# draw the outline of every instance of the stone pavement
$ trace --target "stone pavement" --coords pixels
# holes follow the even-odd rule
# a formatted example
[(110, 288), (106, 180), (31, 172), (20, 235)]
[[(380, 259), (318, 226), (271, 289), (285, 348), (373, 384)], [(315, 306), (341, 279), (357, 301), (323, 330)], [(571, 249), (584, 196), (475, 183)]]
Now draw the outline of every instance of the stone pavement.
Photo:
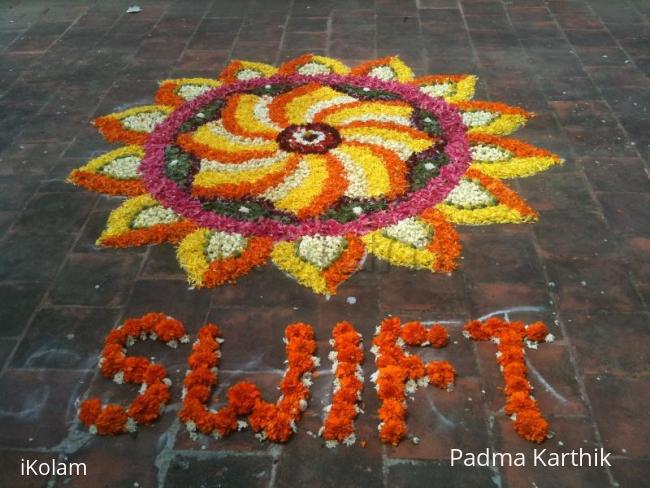
[[(650, 477), (649, 361), (650, 247), (650, 134), (647, 111), (650, 106), (650, 2), (642, 0), (244, 0), (140, 1), (142, 13), (126, 15), (127, 1), (5, 0), (0, 11), (0, 486), (189, 486), (478, 486), (482, 487), (643, 486)], [(211, 291), (189, 291), (169, 245), (127, 250), (99, 249), (92, 246), (117, 199), (97, 196), (64, 183), (68, 171), (110, 148), (88, 123), (95, 116), (151, 101), (158, 80), (171, 77), (214, 76), (231, 58), (277, 63), (307, 51), (339, 58), (349, 64), (397, 53), (420, 75), (431, 73), (472, 73), (480, 76), (479, 97), (522, 106), (539, 114), (516, 136), (562, 155), (566, 165), (514, 185), (541, 215), (539, 224), (460, 229), (464, 246), (462, 268), (449, 277), (388, 267), (372, 260), (340, 288), (340, 294), (328, 301), (289, 281), (271, 266), (250, 274), (233, 287)], [(448, 321), (452, 343), (437, 356), (451, 360), (459, 374), (454, 392), (420, 390), (409, 409), (409, 433), (422, 439), (419, 446), (405, 440), (398, 448), (381, 446), (377, 438), (376, 394), (368, 383), (364, 393), (366, 412), (356, 422), (367, 447), (327, 450), (308, 433), (317, 431), (331, 385), (323, 374), (313, 386), (313, 402), (296, 435), (286, 446), (259, 444), (248, 431), (222, 441), (188, 439), (175, 418), (188, 348), (164, 351), (152, 344), (148, 351), (167, 366), (175, 382), (172, 404), (161, 420), (135, 437), (88, 438), (75, 420), (77, 400), (89, 390), (120, 402), (131, 398), (135, 389), (113, 385), (97, 374), (96, 361), (105, 333), (123, 318), (156, 309), (180, 318), (193, 333), (208, 319), (223, 325), (223, 386), (247, 376), (258, 382), (272, 399), (283, 364), (281, 337), (284, 325), (297, 319), (314, 325), (325, 367), (329, 329), (339, 319), (353, 321), (369, 344), (375, 326), (389, 313), (411, 319)], [(460, 333), (463, 321), (507, 309), (512, 319), (545, 320), (559, 340), (528, 353), (532, 382), (555, 436), (543, 445), (551, 450), (603, 447), (612, 453), (612, 468), (474, 468), (449, 466), (449, 449), (532, 452), (533, 446), (519, 438), (502, 412), (501, 378), (494, 359), (495, 345), (469, 343)], [(88, 477), (20, 478), (20, 458), (49, 460), (55, 456), (88, 463)], [(366, 378), (375, 369), (367, 357)]]

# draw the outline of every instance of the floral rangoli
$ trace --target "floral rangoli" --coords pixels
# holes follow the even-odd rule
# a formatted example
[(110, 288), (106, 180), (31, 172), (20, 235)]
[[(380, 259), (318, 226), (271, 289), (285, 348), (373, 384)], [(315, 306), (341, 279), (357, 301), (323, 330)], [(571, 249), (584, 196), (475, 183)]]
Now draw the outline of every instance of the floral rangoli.
[(533, 222), (538, 216), (502, 179), (530, 176), (562, 162), (559, 156), (517, 140), (503, 137), (521, 127), (532, 114), (525, 110), (498, 103), (471, 100), (477, 78), (471, 75), (436, 75), (417, 78), (397, 56), (368, 62), (351, 69), (334, 59), (305, 54), (277, 68), (266, 64), (240, 61), (231, 62), (217, 79), (185, 78), (162, 81), (154, 105), (137, 107), (97, 118), (93, 123), (107, 140), (124, 145), (71, 172), (70, 181), (91, 190), (128, 197), (110, 216), (97, 244), (114, 248), (171, 242), (178, 245), (177, 258), (192, 285), (211, 288), (235, 280), (271, 260), (279, 269), (319, 294), (335, 294), (337, 287), (362, 266), (367, 252), (398, 266), (447, 272), (456, 268), (461, 246), (454, 224), (476, 225)]

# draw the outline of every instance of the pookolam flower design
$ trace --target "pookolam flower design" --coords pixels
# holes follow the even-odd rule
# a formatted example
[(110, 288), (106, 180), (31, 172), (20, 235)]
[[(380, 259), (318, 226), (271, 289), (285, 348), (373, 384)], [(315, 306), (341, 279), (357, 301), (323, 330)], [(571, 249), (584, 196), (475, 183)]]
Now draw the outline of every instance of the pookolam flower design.
[(128, 197), (112, 214), (97, 243), (103, 246), (123, 247), (171, 242), (178, 245), (177, 257), (192, 286), (209, 288), (233, 281), (269, 261), (314, 292), (330, 295), (362, 265), (367, 252), (396, 265), (447, 273), (456, 269), (461, 246), (454, 226), (533, 222), (538, 216), (502, 179), (530, 176), (562, 162), (559, 156), (506, 136), (523, 125), (533, 115), (525, 110), (493, 102), (471, 101), (477, 77), (470, 75), (436, 75), (417, 78), (398, 57), (380, 58), (351, 69), (335, 59), (306, 54), (279, 66), (235, 60), (216, 79), (185, 78), (162, 81), (155, 98), (157, 104), (133, 108), (97, 118), (93, 123), (108, 141), (121, 143), (125, 146), (98, 157), (70, 174), (70, 181), (93, 191)]

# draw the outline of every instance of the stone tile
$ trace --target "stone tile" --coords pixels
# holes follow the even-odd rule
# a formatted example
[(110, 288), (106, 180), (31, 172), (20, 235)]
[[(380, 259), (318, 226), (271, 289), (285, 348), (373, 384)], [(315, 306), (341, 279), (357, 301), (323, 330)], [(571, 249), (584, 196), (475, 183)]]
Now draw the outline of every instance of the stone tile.
[(629, 272), (625, 265), (619, 261), (595, 258), (597, 259), (576, 259), (562, 260), (550, 259), (546, 261), (549, 277), (556, 285), (556, 292), (559, 298), (559, 306), (561, 310), (590, 314), (602, 310), (629, 312), (636, 310), (639, 305), (639, 299), (630, 281)]
[(641, 194), (637, 193), (601, 193), (597, 195), (603, 207), (606, 218), (613, 231), (627, 233), (650, 233), (650, 195), (645, 193)]
[[(305, 430), (301, 429), (295, 435), (295, 439), (284, 447), (277, 466), (276, 479), (275, 484), (280, 487), (292, 487), (298, 485), (314, 485), (352, 487), (361, 485), (376, 486), (381, 485), (382, 475), (381, 448), (376, 440), (369, 440), (377, 434), (371, 430), (359, 430), (360, 439), (368, 439), (366, 447), (362, 448), (358, 443), (349, 448), (339, 447), (332, 449), (326, 448), (320, 440), (316, 440), (307, 434)], [(309, 428), (310, 432), (316, 432), (320, 426), (319, 418), (305, 418), (302, 423), (310, 421)]]
[(74, 235), (41, 235), (37, 237), (25, 234), (9, 234), (0, 245), (0, 280), (11, 280), (47, 281), (55, 275), (66, 254), (74, 241)]
[(0, 302), (4, 303), (0, 314), (0, 337), (6, 337), (19, 336), (26, 326), (31, 316), (40, 302), (45, 291), (45, 285), (41, 283), (8, 283), (0, 285)]
[(525, 486), (534, 484), (540, 487), (569, 486), (577, 485), (589, 487), (601, 487), (610, 485), (605, 469), (601, 467), (577, 467), (567, 466), (563, 467), (533, 466), (535, 451), (547, 450), (541, 457), (547, 456), (551, 453), (562, 453), (577, 450), (581, 448), (590, 452), (600, 447), (594, 438), (593, 427), (587, 419), (579, 417), (548, 418), (550, 429), (555, 436), (539, 445), (524, 440), (514, 431), (511, 420), (503, 419), (497, 423), (496, 449), (501, 452), (523, 453), (526, 459), (526, 467), (506, 467), (502, 469), (503, 476), (508, 486)]
[(0, 369), (4, 368), (4, 367), (15, 347), (17, 343), (17, 340), (11, 339), (0, 339)]
[(394, 313), (404, 310), (434, 310), (439, 313), (450, 313), (457, 312), (462, 313), (465, 309), (466, 300), (464, 284), (462, 278), (462, 269), (451, 274), (433, 273), (426, 270), (410, 270), (406, 268), (392, 266), (381, 275), (380, 282), (380, 305), (383, 310)]
[(213, 454), (208, 457), (204, 456), (197, 457), (189, 455), (177, 454), (171, 460), (165, 480), (167, 485), (172, 486), (189, 483), (190, 486), (234, 486), (267, 487), (272, 475), (273, 461), (270, 456), (247, 455), (230, 455), (226, 453)]
[(634, 457), (644, 457), (650, 448), (649, 424), (644, 421), (635, 421), (631, 419), (643, 419), (639, 406), (648, 404), (650, 391), (647, 379), (609, 375), (590, 375), (585, 378), (587, 393), (591, 402), (596, 423), (600, 431), (604, 447), (617, 455), (622, 453)]
[(577, 352), (582, 369), (586, 374), (640, 374), (645, 372), (650, 359), (647, 344), (639, 340), (647, 332), (648, 320), (647, 314), (630, 314), (608, 313), (604, 312), (588, 316), (580, 314), (572, 315), (567, 323), (566, 327), (572, 343)]
[(0, 422), (3, 427), (0, 431), (0, 446), (12, 448), (47, 448), (55, 446), (65, 438), (69, 428), (75, 420), (76, 412), (75, 402), (83, 389), (87, 387), (88, 378), (84, 373), (44, 370), (25, 371), (8, 369), (0, 378), (0, 386), (3, 392), (12, 392), (11, 395), (1, 395), (0, 400)]
[(460, 465), (451, 466), (448, 460), (443, 461), (432, 461), (418, 462), (406, 461), (390, 465), (388, 469), (388, 481), (391, 486), (396, 486), (414, 488), (428, 484), (434, 485), (457, 486), (492, 486), (495, 475), (489, 467), (467, 467)]
[(75, 233), (80, 230), (96, 200), (95, 195), (84, 193), (71, 194), (67, 193), (49, 193), (45, 194), (36, 194), (28, 204), (22, 214), (13, 225), (13, 230), (21, 233), (44, 234), (50, 235)]
[(184, 279), (182, 280), (137, 280), (124, 310), (124, 317), (136, 316), (153, 311), (165, 313), (183, 322), (188, 333), (194, 333), (205, 323), (210, 303), (210, 292), (206, 290), (192, 290)]
[(11, 365), (14, 368), (82, 369), (89, 369), (96, 366), (98, 356), (103, 345), (103, 336), (114, 327), (118, 314), (118, 310), (98, 308), (44, 308), (39, 311), (15, 353)]
[(58, 454), (35, 451), (17, 450), (3, 450), (0, 459), (0, 483), (3, 486), (20, 487), (34, 487), (45, 488), (48, 484), (51, 476), (27, 477), (21, 475), (21, 468), (23, 460), (27, 459), (31, 461), (37, 460), (37, 465), (43, 462), (51, 464), (51, 459), (57, 459)]
[(125, 254), (75, 254), (70, 257), (57, 277), (48, 296), (50, 303), (60, 305), (119, 306), (125, 303), (131, 287), (131, 283), (136, 274), (141, 261), (141, 257)]

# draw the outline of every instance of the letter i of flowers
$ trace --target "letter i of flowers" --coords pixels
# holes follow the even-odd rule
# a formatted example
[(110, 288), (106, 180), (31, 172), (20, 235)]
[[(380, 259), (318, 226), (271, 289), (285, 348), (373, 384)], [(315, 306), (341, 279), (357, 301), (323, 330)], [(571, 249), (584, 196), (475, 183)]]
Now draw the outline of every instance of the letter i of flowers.
[(162, 81), (154, 105), (141, 106), (97, 118), (93, 123), (107, 140), (124, 145), (93, 160), (70, 174), (70, 181), (94, 191), (130, 197), (111, 214), (97, 244), (104, 246), (122, 247), (171, 242), (178, 245), (177, 256), (191, 283), (198, 287), (214, 287), (235, 280), (270, 260), (281, 270), (315, 292), (330, 295), (361, 266), (367, 252), (396, 265), (445, 273), (456, 268), (461, 246), (453, 224), (480, 225), (536, 221), (537, 215), (502, 179), (530, 176), (562, 162), (557, 156), (517, 140), (503, 137), (522, 126), (532, 114), (522, 109), (492, 102), (472, 101), (476, 77), (469, 75), (435, 75), (416, 78), (408, 66), (394, 56), (365, 63), (351, 69), (335, 59), (305, 54), (277, 68), (261, 63), (234, 61), (216, 78), (183, 78)]

